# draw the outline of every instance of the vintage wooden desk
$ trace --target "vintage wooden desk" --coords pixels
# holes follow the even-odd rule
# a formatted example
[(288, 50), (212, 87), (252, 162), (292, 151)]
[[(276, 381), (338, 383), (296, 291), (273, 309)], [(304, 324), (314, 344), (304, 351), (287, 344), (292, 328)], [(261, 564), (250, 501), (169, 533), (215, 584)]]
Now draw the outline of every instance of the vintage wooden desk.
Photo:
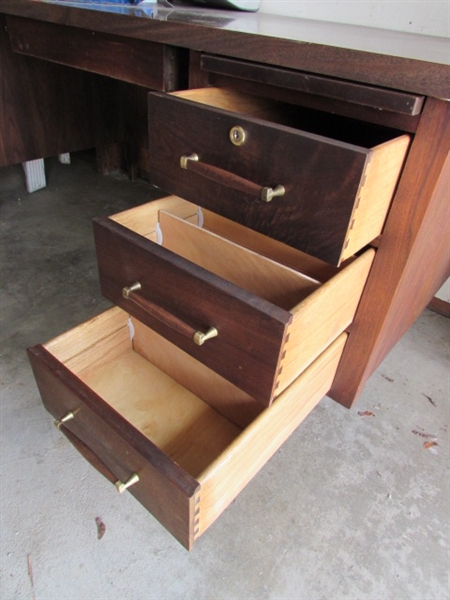
[[(90, 9), (51, 0), (0, 0), (1, 166), (96, 146), (103, 172), (118, 164), (142, 175), (174, 196), (94, 224), (102, 292), (119, 307), (29, 352), (44, 402), (74, 445), (121, 490), (128, 488), (187, 548), (200, 536), (325, 394), (349, 408), (357, 399), (369, 377), (449, 276), (449, 214), (450, 78), (448, 41), (441, 39), (265, 15), (154, 7)], [(124, 400), (123, 373), (140, 375), (131, 393), (138, 399), (152, 388), (155, 377), (169, 413), (148, 405), (144, 411)], [(133, 356), (137, 353), (158, 368), (158, 377)], [(150, 294), (153, 281), (166, 283)], [(133, 315), (130, 342), (128, 314)], [(147, 413), (155, 410), (153, 426)]]

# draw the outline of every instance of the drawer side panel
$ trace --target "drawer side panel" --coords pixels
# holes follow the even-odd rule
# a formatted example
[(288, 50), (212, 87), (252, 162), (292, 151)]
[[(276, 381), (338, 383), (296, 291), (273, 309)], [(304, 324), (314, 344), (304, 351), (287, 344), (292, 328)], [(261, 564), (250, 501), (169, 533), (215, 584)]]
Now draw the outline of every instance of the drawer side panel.
[(199, 511), (199, 530), (195, 537), (200, 536), (216, 519), (263, 466), (306, 417), (330, 388), (347, 338), (347, 334), (342, 334), (292, 385), (241, 434), (222, 456), (213, 463), (199, 478), (201, 485)]
[(410, 142), (410, 136), (404, 135), (384, 144), (375, 147), (369, 157), (350, 223), (342, 254), (341, 260), (345, 260), (355, 254), (362, 247), (377, 236), (382, 231), (392, 197), (396, 188)]
[(300, 372), (313, 362), (327, 346), (352, 324), (375, 254), (374, 249), (369, 249), (311, 295), (294, 310), (293, 320), (288, 330), (288, 339), (285, 345), (278, 378), (276, 396), (290, 384)]

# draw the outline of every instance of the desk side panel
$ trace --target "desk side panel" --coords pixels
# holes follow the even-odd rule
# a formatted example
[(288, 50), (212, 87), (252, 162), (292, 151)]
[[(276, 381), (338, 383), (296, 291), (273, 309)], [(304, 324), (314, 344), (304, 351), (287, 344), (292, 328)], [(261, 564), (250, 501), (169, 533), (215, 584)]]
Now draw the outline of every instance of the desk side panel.
[(450, 205), (449, 201), (450, 179), (450, 103), (429, 98), (426, 103), (423, 115), (404, 170), (366, 287), (330, 395), (336, 400), (349, 407), (358, 398), (367, 380), (384, 358), (425, 308), (432, 297), (450, 274)]

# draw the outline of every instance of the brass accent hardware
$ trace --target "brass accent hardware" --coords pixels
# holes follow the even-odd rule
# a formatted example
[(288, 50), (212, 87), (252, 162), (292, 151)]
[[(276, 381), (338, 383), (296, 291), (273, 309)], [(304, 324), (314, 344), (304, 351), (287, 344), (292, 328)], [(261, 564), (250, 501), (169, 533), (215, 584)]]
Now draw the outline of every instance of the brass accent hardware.
[(135, 283), (128, 287), (124, 287), (122, 291), (122, 293), (124, 298), (129, 299), (129, 296), (131, 292), (139, 291), (143, 288), (139, 282), (135, 282)]
[(133, 473), (126, 482), (121, 482), (119, 479), (115, 484), (116, 488), (118, 489), (119, 493), (123, 493), (124, 491), (136, 483), (139, 482), (139, 476), (135, 473)]
[(54, 424), (57, 429), (60, 429), (61, 425), (75, 418), (75, 415), (76, 411), (70, 411), (63, 417), (59, 420), (54, 420)]
[(280, 185), (279, 185), (274, 189), (268, 187), (264, 187), (261, 191), (261, 199), (265, 202), (269, 202), (275, 197), (277, 197), (284, 196), (285, 192), (285, 190), (284, 186)]
[(187, 156), (183, 155), (180, 160), (180, 165), (182, 169), (187, 169), (188, 167), (187, 165), (188, 161), (192, 161), (197, 162), (199, 161), (199, 158), (197, 154), (194, 153), (189, 156)]
[(128, 287), (124, 287), (122, 291), (125, 298), (145, 311), (150, 316), (156, 319), (167, 327), (192, 340), (198, 345), (201, 345), (208, 340), (218, 335), (217, 329), (212, 327), (205, 332), (196, 330), (191, 324), (185, 322), (181, 319), (160, 306), (147, 299), (139, 294), (131, 295), (131, 293), (140, 291), (143, 288), (139, 282), (136, 282)]
[(236, 126), (232, 127), (229, 133), (229, 138), (233, 145), (237, 146), (241, 146), (245, 143), (246, 137), (246, 133), (244, 129), (240, 126)]
[(207, 332), (204, 332), (198, 331), (194, 334), (193, 339), (196, 344), (200, 346), (202, 345), (208, 340), (218, 336), (218, 330), (214, 327), (210, 327)]

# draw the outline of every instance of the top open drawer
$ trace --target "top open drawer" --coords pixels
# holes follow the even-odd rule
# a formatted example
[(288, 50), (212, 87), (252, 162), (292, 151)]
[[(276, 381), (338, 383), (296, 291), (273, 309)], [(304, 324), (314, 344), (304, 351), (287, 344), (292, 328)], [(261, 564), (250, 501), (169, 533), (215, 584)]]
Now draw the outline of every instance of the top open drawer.
[(409, 136), (347, 119), (266, 100), (222, 89), (207, 88), (167, 94), (149, 93), (149, 137), (151, 157), (150, 171), (153, 183), (170, 192), (196, 202), (217, 213), (337, 266), (380, 234), (398, 180), (409, 143)]

